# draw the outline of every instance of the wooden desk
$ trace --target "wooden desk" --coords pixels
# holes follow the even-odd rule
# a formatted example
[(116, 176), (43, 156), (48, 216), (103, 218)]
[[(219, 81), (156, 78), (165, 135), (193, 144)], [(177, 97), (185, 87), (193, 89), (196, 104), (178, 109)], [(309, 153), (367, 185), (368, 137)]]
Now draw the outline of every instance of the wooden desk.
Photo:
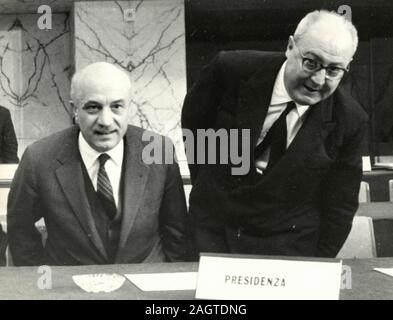
[(195, 291), (176, 291), (154, 292), (143, 292), (127, 279), (119, 290), (109, 293), (89, 293), (85, 292), (74, 283), (72, 279), (72, 275), (95, 273), (118, 273), (118, 274), (137, 273), (176, 272), (197, 271), (198, 267), (198, 263), (162, 263), (160, 264), (149, 264), (86, 266), (51, 267), (52, 273), (52, 289), (43, 290), (38, 288), (37, 281), (42, 275), (37, 272), (38, 267), (6, 267), (0, 268), (0, 299), (60, 299), (64, 300), (75, 299), (126, 299), (134, 300), (167, 299), (171, 300), (186, 299), (194, 299)]
[(363, 216), (367, 216), (371, 217), (376, 220), (379, 219), (393, 219), (393, 202), (373, 202), (369, 203), (360, 203), (356, 215)]
[[(143, 292), (126, 279), (121, 288), (111, 293), (86, 293), (73, 282), (71, 275), (93, 273), (148, 273), (197, 271), (198, 263), (168, 263), (166, 264), (143, 264), (65, 267), (52, 267), (52, 289), (43, 290), (38, 288), (37, 281), (42, 274), (37, 273), (37, 267), (6, 267), (0, 268), (0, 299), (97, 299), (164, 300), (168, 299), (173, 300), (194, 299), (195, 290), (178, 291)], [(393, 267), (393, 258), (380, 258), (374, 259), (343, 260), (343, 265), (351, 267), (352, 281), (352, 289), (342, 289), (340, 293), (340, 299), (393, 299), (393, 278), (373, 270), (374, 267)]]
[(371, 201), (389, 201), (389, 186), (388, 181), (393, 179), (393, 170), (386, 170), (376, 169), (370, 172), (364, 172), (362, 180), (369, 183), (370, 189), (370, 195)]
[(343, 261), (343, 265), (347, 265), (351, 268), (352, 276), (352, 289), (344, 289), (340, 291), (340, 300), (365, 300), (363, 299), (393, 300), (393, 278), (375, 271), (372, 269), (376, 267), (383, 268), (393, 268), (393, 258), (376, 258), (372, 259), (345, 260)]
[(361, 216), (367, 216), (372, 217), (374, 230), (375, 239), (377, 254), (378, 257), (393, 257), (393, 202), (373, 202), (371, 203), (361, 203), (357, 212), (356, 215)]

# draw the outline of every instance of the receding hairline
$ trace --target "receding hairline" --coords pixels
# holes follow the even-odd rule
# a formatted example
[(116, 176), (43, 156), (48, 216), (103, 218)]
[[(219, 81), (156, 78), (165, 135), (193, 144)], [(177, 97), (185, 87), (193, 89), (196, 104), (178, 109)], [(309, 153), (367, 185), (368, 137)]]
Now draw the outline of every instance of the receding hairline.
[(131, 82), (127, 73), (117, 66), (113, 64), (106, 62), (97, 62), (88, 65), (80, 70), (74, 74), (71, 80), (70, 96), (72, 101), (76, 103), (81, 87), (81, 85), (86, 78), (89, 77), (94, 76), (93, 80), (94, 79), (102, 79), (107, 82), (107, 80), (105, 76), (109, 74), (116, 74), (124, 79), (124, 85), (127, 85), (131, 90)]
[(348, 35), (352, 40), (352, 55), (356, 52), (358, 44), (358, 36), (357, 31), (355, 27), (352, 22), (348, 20), (343, 16), (333, 11), (321, 10), (316, 10), (311, 12), (304, 16), (297, 26), (295, 31), (294, 36), (295, 41), (299, 41), (310, 28), (312, 26), (323, 21), (323, 20), (328, 19), (335, 23), (335, 26), (339, 26), (341, 30), (346, 30)]

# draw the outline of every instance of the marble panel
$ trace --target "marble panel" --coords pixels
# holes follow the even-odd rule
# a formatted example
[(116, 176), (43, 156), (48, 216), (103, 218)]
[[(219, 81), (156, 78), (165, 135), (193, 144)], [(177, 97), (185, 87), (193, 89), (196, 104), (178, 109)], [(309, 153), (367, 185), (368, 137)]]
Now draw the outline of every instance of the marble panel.
[(8, 108), (11, 112), (19, 144), (19, 156), (23, 153), (25, 146), (36, 140), (67, 127), (71, 124), (71, 111), (69, 103), (70, 71), (70, 47), (69, 14), (52, 14), (52, 30), (42, 30), (37, 26), (38, 14), (19, 14), (17, 15), (0, 15), (0, 104)]
[(185, 36), (184, 15), (184, 4), (182, 0), (143, 0), (141, 1), (124, 1), (76, 2), (74, 9), (74, 29), (75, 41), (74, 45), (75, 69), (79, 70), (90, 63), (98, 61), (107, 61), (117, 65), (128, 73), (133, 85), (132, 105), (133, 113), (130, 123), (170, 136), (175, 143), (179, 159), (185, 159), (183, 150), (180, 126), (180, 117), (183, 100), (186, 92)]

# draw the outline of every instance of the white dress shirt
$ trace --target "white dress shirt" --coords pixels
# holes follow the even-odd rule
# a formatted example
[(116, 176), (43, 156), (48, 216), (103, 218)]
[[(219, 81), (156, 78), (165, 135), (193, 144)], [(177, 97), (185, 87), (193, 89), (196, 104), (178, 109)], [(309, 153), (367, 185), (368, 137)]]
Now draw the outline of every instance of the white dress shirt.
[[(285, 60), (276, 78), (270, 103), (262, 129), (260, 136), (257, 142), (258, 146), (263, 140), (271, 127), (285, 109), (288, 102), (293, 101), (286, 90), (284, 83), (284, 71), (287, 62)], [(287, 147), (290, 145), (301, 127), (303, 123), (305, 114), (309, 107), (308, 105), (300, 105), (296, 103), (296, 108), (290, 111), (286, 118), (287, 126)], [(265, 169), (266, 169), (269, 158), (270, 150), (270, 146), (264, 154), (263, 154), (256, 160), (255, 164), (258, 172), (262, 174)]]
[[(123, 162), (124, 146), (123, 139), (114, 148), (106, 152), (110, 157), (105, 164), (105, 169), (112, 186), (113, 194), (115, 201), (117, 207), (118, 205), (119, 193), (120, 185), (122, 164)], [(98, 158), (102, 153), (98, 152), (91, 147), (86, 141), (80, 131), (78, 141), (79, 150), (83, 161), (94, 188), (97, 192), (97, 182), (99, 167), (99, 162)]]

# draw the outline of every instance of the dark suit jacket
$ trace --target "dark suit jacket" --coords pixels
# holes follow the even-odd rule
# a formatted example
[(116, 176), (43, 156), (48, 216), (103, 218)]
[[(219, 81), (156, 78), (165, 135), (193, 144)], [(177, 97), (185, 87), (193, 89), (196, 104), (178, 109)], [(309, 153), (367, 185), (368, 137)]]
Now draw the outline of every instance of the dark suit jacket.
[(14, 128), (9, 110), (1, 106), (0, 107), (0, 163), (18, 163), (19, 161), (17, 154), (18, 149), (18, 145), (17, 140), (15, 133)]
[(182, 126), (195, 132), (197, 128), (251, 129), (250, 151), (251, 171), (245, 176), (231, 176), (230, 165), (190, 165), (193, 187), (190, 197), (190, 213), (194, 220), (196, 245), (200, 251), (226, 251), (239, 253), (333, 257), (337, 254), (350, 231), (353, 217), (358, 205), (358, 192), (362, 174), (361, 153), (368, 117), (358, 104), (339, 87), (330, 98), (312, 106), (304, 124), (280, 161), (269, 171), (262, 176), (256, 172), (254, 161), (254, 151), (269, 105), (276, 76), (286, 57), (281, 53), (247, 51), (234, 51), (220, 53), (202, 72), (200, 78), (187, 94), (182, 113)]
[[(86, 195), (83, 179), (82, 162), (78, 146), (78, 127), (74, 126), (35, 143), (27, 148), (15, 175), (9, 195), (7, 219), (9, 243), (13, 260), (16, 265), (38, 265), (43, 264), (58, 265), (106, 264), (108, 260), (107, 253), (97, 230)], [(115, 263), (157, 262), (164, 261), (180, 261), (186, 259), (186, 207), (183, 186), (177, 163), (169, 164), (146, 164), (142, 159), (142, 151), (147, 142), (143, 142), (141, 138), (144, 130), (130, 125), (125, 137), (123, 210), (119, 245)], [(48, 234), (45, 246), (42, 245), (41, 238), (33, 224), (43, 216)]]

